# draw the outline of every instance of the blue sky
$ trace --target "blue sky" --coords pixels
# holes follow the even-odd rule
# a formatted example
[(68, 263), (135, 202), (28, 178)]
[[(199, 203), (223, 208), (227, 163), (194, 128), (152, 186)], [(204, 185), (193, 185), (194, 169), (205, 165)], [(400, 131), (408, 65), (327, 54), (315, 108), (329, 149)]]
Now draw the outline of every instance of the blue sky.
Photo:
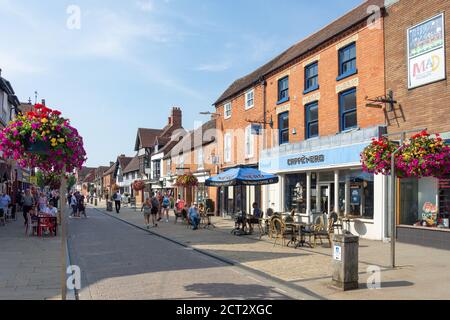
[[(85, 141), (89, 166), (106, 165), (119, 154), (133, 155), (137, 127), (160, 128), (165, 125), (171, 106), (180, 106), (183, 111), (185, 129), (192, 129), (196, 121), (206, 121), (206, 116), (199, 115), (199, 111), (213, 111), (212, 104), (231, 82), (255, 69), (292, 45), (321, 28), (359, 4), (362, 0), (318, 0), (312, 1), (294, 0), (72, 0), (0, 0), (0, 66), (3, 77), (10, 80), (20, 100), (27, 101), (30, 96), (34, 103), (34, 90), (38, 91), (40, 99), (45, 98), (49, 106), (59, 109), (79, 130)], [(80, 29), (67, 29), (67, 7), (77, 5), (81, 14)]]

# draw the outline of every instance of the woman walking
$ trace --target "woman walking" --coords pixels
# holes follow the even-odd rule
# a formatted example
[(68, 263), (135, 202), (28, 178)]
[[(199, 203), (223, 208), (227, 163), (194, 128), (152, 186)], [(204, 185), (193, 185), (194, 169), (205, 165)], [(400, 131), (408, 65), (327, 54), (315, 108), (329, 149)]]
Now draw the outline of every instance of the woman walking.
[(157, 221), (161, 220), (159, 219), (161, 218), (157, 218), (157, 216), (160, 210), (159, 203), (160, 203), (156, 196), (153, 196), (152, 200), (151, 201), (151, 215), (153, 226), (156, 227), (158, 226)]
[(169, 221), (169, 214), (170, 200), (167, 194), (168, 193), (166, 193), (163, 198), (162, 204), (163, 210), (163, 215), (162, 213), (163, 218), (165, 214), (166, 217), (166, 223), (170, 222)]
[[(141, 209), (141, 213), (143, 210), (145, 224), (147, 229), (151, 228), (150, 227), (150, 218), (152, 211), (152, 206), (151, 202), (149, 198), (147, 198), (143, 205)], [(152, 220), (154, 226), (155, 224), (155, 218), (152, 214)]]

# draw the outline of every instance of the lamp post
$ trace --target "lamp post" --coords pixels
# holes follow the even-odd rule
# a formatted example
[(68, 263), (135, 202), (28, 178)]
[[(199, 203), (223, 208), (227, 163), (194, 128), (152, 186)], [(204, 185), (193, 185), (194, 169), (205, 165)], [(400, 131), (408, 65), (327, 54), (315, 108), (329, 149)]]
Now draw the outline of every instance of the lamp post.
[(390, 249), (391, 253), (390, 255), (391, 263), (391, 267), (394, 268), (396, 267), (396, 253), (396, 235), (397, 237), (396, 228), (397, 223), (396, 218), (396, 212), (397, 208), (396, 203), (396, 184), (397, 186), (395, 167), (395, 156), (403, 149), (403, 145), (407, 133), (418, 132), (423, 131), (428, 129), (423, 128), (421, 129), (417, 129), (388, 134), (385, 134), (382, 136), (387, 138), (390, 136), (396, 135), (396, 136), (400, 135), (400, 141), (399, 146), (391, 155), (391, 168), (390, 175), (391, 179), (390, 183), (389, 192), (391, 196), (391, 202), (389, 208), (389, 212), (391, 220), (390, 222), (391, 226), (391, 245)]
[(65, 173), (66, 171), (64, 167), (63, 173), (61, 177), (60, 196), (61, 228), (61, 288), (61, 299), (66, 301), (66, 293), (67, 289), (66, 286), (67, 250), (66, 244), (67, 236), (67, 225), (65, 211), (67, 201), (66, 199), (67, 183), (65, 177)]

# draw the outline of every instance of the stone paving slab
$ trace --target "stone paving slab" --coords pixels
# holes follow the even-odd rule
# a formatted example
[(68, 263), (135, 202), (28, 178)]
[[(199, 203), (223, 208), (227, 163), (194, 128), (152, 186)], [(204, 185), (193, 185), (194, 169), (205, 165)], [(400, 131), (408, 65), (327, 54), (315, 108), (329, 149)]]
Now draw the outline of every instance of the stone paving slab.
[[(450, 299), (450, 274), (447, 269), (450, 264), (450, 251), (441, 250), (400, 243), (397, 244), (397, 261), (400, 267), (394, 270), (389, 267), (390, 259), (390, 243), (360, 239), (359, 258), (360, 290), (343, 292), (331, 286), (332, 258), (331, 249), (328, 244), (311, 249), (306, 247), (297, 249), (272, 245), (274, 241), (264, 237), (260, 241), (257, 234), (253, 236), (235, 236), (230, 233), (234, 225), (233, 221), (216, 217), (212, 218), (216, 228), (202, 229), (194, 231), (179, 222), (174, 225), (173, 214), (169, 223), (161, 221), (158, 228), (151, 228), (151, 232), (173, 239), (192, 247), (230, 260), (237, 264), (253, 269), (292, 284), (302, 286), (320, 295), (330, 299)], [(144, 227), (143, 217), (140, 212), (127, 208), (121, 210), (120, 214), (106, 212), (104, 203), (100, 203), (98, 207), (102, 212), (123, 220), (140, 227)], [(381, 289), (371, 290), (367, 288), (367, 280), (372, 274), (367, 272), (368, 267), (378, 267), (380, 271)]]
[(60, 237), (29, 237), (25, 235), (23, 223), (23, 219), (19, 216), (17, 221), (10, 222), (4, 227), (0, 225), (0, 300), (33, 300), (60, 299), (60, 264), (61, 242)]

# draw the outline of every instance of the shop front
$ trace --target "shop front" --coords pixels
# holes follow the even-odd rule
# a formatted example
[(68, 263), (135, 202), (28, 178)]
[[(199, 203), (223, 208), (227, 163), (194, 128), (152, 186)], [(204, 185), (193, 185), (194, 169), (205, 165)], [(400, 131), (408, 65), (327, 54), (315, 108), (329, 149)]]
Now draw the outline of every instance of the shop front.
[[(438, 178), (428, 177), (419, 179), (415, 178), (400, 179), (398, 190), (399, 194), (397, 218), (398, 223), (397, 232), (398, 241), (442, 249), (450, 250), (450, 175)], [(441, 135), (450, 137), (450, 133), (445, 133)], [(450, 140), (445, 141), (450, 145)]]
[(375, 127), (326, 137), (319, 138), (264, 151), (260, 163), (260, 170), (279, 175), (281, 180), (277, 185), (263, 187), (263, 208), (266, 212), (269, 208), (276, 212), (286, 214), (294, 210), (299, 220), (309, 223), (316, 223), (319, 216), (335, 212), (342, 217), (348, 218), (344, 228), (355, 234), (368, 239), (380, 240), (384, 239), (385, 223), (385, 205), (386, 177), (370, 174), (363, 172), (360, 162), (360, 154), (369, 143), (373, 137), (377, 137), (385, 132), (383, 127)]

